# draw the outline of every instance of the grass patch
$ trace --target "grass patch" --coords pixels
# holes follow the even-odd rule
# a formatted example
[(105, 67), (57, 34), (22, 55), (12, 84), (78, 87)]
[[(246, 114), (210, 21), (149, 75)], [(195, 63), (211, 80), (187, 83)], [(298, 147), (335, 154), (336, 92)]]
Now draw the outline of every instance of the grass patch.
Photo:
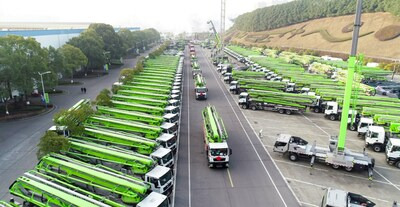
[(382, 41), (386, 41), (394, 39), (400, 36), (400, 25), (390, 25), (380, 29), (377, 33), (376, 31), (375, 36), (378, 40)]

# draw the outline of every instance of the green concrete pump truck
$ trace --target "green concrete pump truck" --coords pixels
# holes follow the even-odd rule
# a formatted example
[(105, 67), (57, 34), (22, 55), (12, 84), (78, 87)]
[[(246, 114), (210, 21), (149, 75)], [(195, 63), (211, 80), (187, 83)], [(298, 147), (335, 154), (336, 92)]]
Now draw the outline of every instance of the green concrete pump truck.
[(201, 74), (197, 74), (195, 77), (195, 94), (196, 100), (203, 99), (207, 99), (208, 95), (207, 97), (208, 88), (206, 87), (206, 83), (203, 76)]
[(150, 191), (150, 185), (146, 182), (132, 176), (126, 175), (117, 171), (114, 171), (103, 166), (96, 166), (59, 154), (50, 154), (43, 157), (36, 166), (37, 171), (64, 181), (89, 191), (105, 197), (111, 200), (128, 204), (135, 204), (141, 201)]
[(69, 148), (65, 151), (61, 152), (70, 157), (78, 159), (87, 163), (100, 164), (121, 172), (124, 174), (135, 176), (149, 183), (152, 191), (164, 194), (168, 194), (172, 191), (173, 181), (172, 172), (170, 168), (158, 165), (157, 161), (148, 156), (144, 155), (124, 149), (112, 146), (106, 146), (99, 144), (84, 141), (73, 138), (69, 138)]
[(228, 147), (227, 138), (228, 140), (228, 135), (226, 131), (222, 120), (216, 111), (214, 106), (208, 106), (203, 109), (202, 113), (204, 124), (204, 141), (205, 145), (204, 145), (207, 157), (209, 167), (214, 167), (218, 166), (229, 167), (229, 157), (232, 153), (232, 150)]
[[(157, 141), (152, 140), (139, 136), (129, 133), (122, 132), (111, 130), (106, 129), (98, 127), (84, 127), (84, 136), (74, 136), (81, 140), (84, 140), (109, 146), (115, 146), (129, 150), (131, 150), (144, 155), (149, 155), (152, 159), (158, 160), (158, 164), (162, 166), (170, 167), (174, 165), (173, 153), (172, 150), (164, 146)], [(174, 141), (173, 144), (177, 144)]]

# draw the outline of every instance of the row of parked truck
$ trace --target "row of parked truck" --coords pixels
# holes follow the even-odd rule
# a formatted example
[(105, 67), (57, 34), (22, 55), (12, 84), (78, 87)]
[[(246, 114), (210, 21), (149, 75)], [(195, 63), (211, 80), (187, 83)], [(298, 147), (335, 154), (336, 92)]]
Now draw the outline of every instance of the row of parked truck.
[[(174, 159), (178, 138), (182, 80), (183, 58), (162, 55), (152, 59), (145, 59), (144, 64), (144, 71), (134, 75), (133, 80), (124, 84), (116, 82), (117, 92), (111, 98), (111, 106), (96, 106), (96, 110), (85, 121), (75, 123), (83, 127), (83, 132), (79, 134), (70, 133), (67, 127), (60, 125), (61, 121), (70, 117), (60, 117), (49, 130), (68, 137), (68, 148), (58, 153), (52, 153), (43, 157), (33, 170), (27, 172), (16, 180), (10, 187), (10, 193), (23, 199), (23, 206), (127, 206), (150, 207), (166, 207), (171, 205), (167, 196), (171, 195), (174, 183), (173, 171)], [(83, 99), (69, 109), (70, 112), (90, 105), (90, 100)], [(19, 206), (17, 201), (13, 200), (9, 203), (3, 202), (0, 205)]]
[[(230, 91), (235, 94), (239, 94), (239, 104), (243, 108), (247, 108), (255, 110), (269, 110), (276, 111), (280, 113), (291, 114), (297, 112), (301, 113), (308, 110), (318, 113), (324, 113), (325, 117), (331, 120), (340, 120), (342, 100), (339, 94), (322, 89), (310, 93), (310, 88), (303, 87), (300, 89), (296, 87), (296, 83), (292, 83), (288, 80), (283, 80), (279, 82), (264, 80), (262, 77), (262, 73), (252, 72), (246, 74), (245, 71), (234, 75), (230, 85)], [(396, 99), (383, 97), (369, 96), (361, 94), (357, 96), (357, 101), (352, 101), (352, 108), (349, 113), (348, 122), (348, 128), (353, 131), (358, 131), (359, 136), (365, 139), (365, 146), (370, 148), (377, 152), (385, 151), (388, 163), (400, 168), (400, 139), (398, 139), (400, 132), (399, 101)], [(247, 60), (236, 53), (233, 57), (239, 60)], [(255, 63), (247, 62), (253, 67), (257, 68), (259, 65)], [(226, 48), (227, 54), (234, 54), (235, 52)], [(328, 79), (327, 83), (320, 82), (321, 85), (330, 84)]]
[[(236, 79), (237, 77), (232, 79), (233, 84), (230, 85), (230, 91), (235, 94), (239, 94), (239, 105), (243, 108), (249, 108), (255, 110), (269, 110), (276, 111), (280, 113), (290, 114), (294, 112), (304, 112), (308, 109), (317, 107), (314, 96), (310, 96), (307, 94), (297, 94), (292, 90), (287, 90), (288, 87), (292, 87), (287, 83), (281, 82), (252, 79), (248, 77), (245, 79)], [(305, 140), (301, 138), (287, 134), (280, 134), (276, 140), (273, 150), (276, 152), (287, 154), (290, 160), (295, 161), (302, 159), (309, 159), (312, 165), (316, 162), (322, 162), (332, 166), (335, 169), (342, 167), (347, 171), (360, 170), (364, 170), (368, 171), (368, 175), (372, 176), (374, 164), (374, 160), (365, 154), (354, 152), (347, 150), (341, 155), (342, 159), (338, 159), (335, 153), (338, 146), (338, 141), (337, 137), (331, 137), (328, 148), (316, 146), (316, 143), (310, 144)], [(322, 200), (321, 206), (374, 206), (374, 203), (361, 195), (340, 190), (328, 188)], [(252, 65), (247, 59), (231, 50), (226, 49), (226, 53), (238, 61), (246, 63), (255, 68), (259, 65)], [(251, 85), (250, 90), (245, 89), (239, 93), (236, 90), (239, 82), (246, 86)], [(262, 77), (262, 74), (256, 74), (256, 77)], [(287, 96), (284, 98), (281, 96)]]

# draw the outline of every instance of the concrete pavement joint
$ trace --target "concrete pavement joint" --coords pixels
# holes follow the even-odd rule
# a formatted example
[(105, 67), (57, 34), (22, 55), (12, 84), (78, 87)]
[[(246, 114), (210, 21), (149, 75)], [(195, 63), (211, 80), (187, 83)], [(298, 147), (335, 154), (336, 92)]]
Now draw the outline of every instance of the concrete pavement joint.
[[(215, 74), (215, 71), (210, 67), (210, 63), (208, 59), (206, 61), (208, 67), (212, 72), (213, 75), (216, 80), (217, 78), (217, 83), (220, 88), (222, 91), (227, 101), (236, 117), (247, 138), (251, 144), (264, 169), (272, 183), (280, 198), (285, 206), (287, 207), (287, 205), (280, 192), (272, 178), (269, 172), (264, 163), (263, 163), (261, 158), (255, 147), (250, 138), (242, 123), (239, 118), (233, 107), (220, 84), (220, 80), (219, 82), (218, 79)], [(202, 52), (203, 54), (203, 51)]]

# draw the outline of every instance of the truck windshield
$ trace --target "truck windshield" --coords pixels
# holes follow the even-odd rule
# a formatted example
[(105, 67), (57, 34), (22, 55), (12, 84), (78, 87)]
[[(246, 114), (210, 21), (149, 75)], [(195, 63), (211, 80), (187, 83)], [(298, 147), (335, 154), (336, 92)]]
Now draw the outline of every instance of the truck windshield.
[(222, 149), (211, 149), (210, 152), (212, 156), (226, 156), (228, 153), (228, 149), (224, 148)]
[(176, 136), (174, 136), (174, 137), (168, 140), (167, 142), (167, 146), (168, 148), (174, 144), (176, 143)]
[(157, 207), (168, 207), (169, 206), (168, 203), (168, 199), (166, 199)]
[(163, 132), (168, 134), (172, 134), (176, 132), (178, 128), (178, 127), (175, 123), (175, 125), (167, 129), (163, 129)]
[(162, 158), (163, 165), (164, 164), (168, 162), (172, 159), (172, 153), (171, 152), (167, 154), (163, 157)]
[(167, 173), (160, 177), (160, 182), (161, 186), (166, 185), (164, 184), (171, 180), (172, 176), (172, 172), (171, 170), (167, 172)]
[(206, 93), (206, 89), (204, 88), (200, 88), (202, 89), (196, 89), (196, 92), (199, 93)]

